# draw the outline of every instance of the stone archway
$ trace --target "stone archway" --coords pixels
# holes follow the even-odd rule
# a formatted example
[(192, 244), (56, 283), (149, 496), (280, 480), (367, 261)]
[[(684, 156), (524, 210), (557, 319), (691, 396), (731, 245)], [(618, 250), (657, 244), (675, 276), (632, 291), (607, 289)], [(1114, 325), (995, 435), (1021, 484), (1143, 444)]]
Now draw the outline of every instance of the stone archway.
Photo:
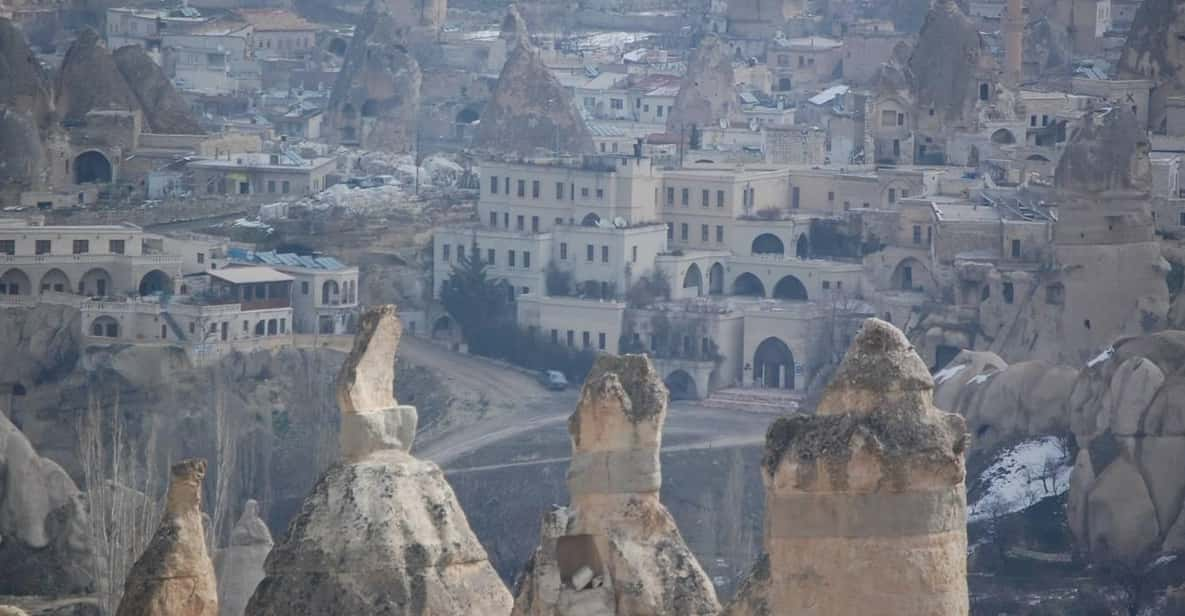
[(701, 271), (697, 264), (692, 263), (685, 274), (681, 288), (687, 289), (694, 288), (696, 296), (701, 296), (703, 293), (703, 279)]
[(752, 254), (772, 254), (785, 255), (785, 250), (784, 243), (775, 235), (768, 233), (764, 233), (757, 236), (753, 241), (751, 245), (751, 250)]
[(787, 344), (779, 338), (771, 336), (762, 341), (754, 352), (753, 361), (753, 379), (755, 384), (761, 387), (776, 389), (795, 389), (795, 363), (793, 354)]
[(46, 292), (71, 293), (73, 290), (68, 276), (60, 269), (54, 268), (45, 273), (40, 280), (39, 288), (41, 292)]
[(908, 257), (900, 262), (894, 270), (891, 280), (891, 288), (895, 290), (914, 291), (924, 291), (924, 285), (918, 283), (924, 283), (929, 274), (925, 265), (916, 258)]
[(992, 143), (999, 145), (1010, 145), (1016, 143), (1016, 139), (1012, 132), (1004, 128), (1000, 128), (992, 133), (991, 138)]
[(119, 338), (119, 323), (113, 318), (109, 316), (100, 316), (91, 322), (90, 331), (90, 335), (94, 337)]
[(724, 292), (724, 278), (725, 274), (723, 265), (718, 262), (710, 266), (708, 278), (709, 280), (708, 286), (710, 295), (722, 295)]
[(691, 400), (698, 399), (697, 389), (695, 379), (689, 373), (681, 369), (672, 372), (664, 381), (669, 391), (671, 400)]
[(796, 276), (788, 275), (780, 279), (773, 289), (773, 298), (790, 300), (805, 301), (808, 299), (808, 294), (804, 284)]
[(90, 150), (79, 155), (74, 161), (74, 180), (75, 184), (96, 183), (110, 183), (113, 178), (113, 171), (112, 164), (104, 154), (95, 150)]
[(112, 279), (109, 273), (103, 268), (93, 268), (85, 273), (81, 279), (79, 285), (79, 294), (94, 297), (101, 297), (108, 296), (112, 291)]
[(453, 335), (453, 321), (449, 315), (442, 315), (434, 319), (431, 330), (431, 337), (435, 339), (438, 338), (447, 338), (451, 339)]
[(806, 233), (802, 233), (798, 238), (796, 242), (796, 247), (795, 254), (798, 259), (807, 259), (810, 254), (810, 241)]
[(30, 295), (34, 292), (30, 279), (24, 271), (16, 268), (5, 271), (0, 277), (0, 295)]
[(732, 294), (737, 295), (746, 296), (765, 297), (765, 286), (756, 275), (746, 272), (739, 275), (735, 280), (732, 286)]
[(151, 295), (157, 293), (172, 293), (173, 289), (173, 280), (169, 275), (160, 270), (151, 270), (142, 277), (138, 286), (139, 294), (142, 296)]
[(601, 220), (600, 216), (595, 213), (589, 213), (583, 218), (581, 222), (581, 226), (590, 227), (594, 227), (599, 226)]

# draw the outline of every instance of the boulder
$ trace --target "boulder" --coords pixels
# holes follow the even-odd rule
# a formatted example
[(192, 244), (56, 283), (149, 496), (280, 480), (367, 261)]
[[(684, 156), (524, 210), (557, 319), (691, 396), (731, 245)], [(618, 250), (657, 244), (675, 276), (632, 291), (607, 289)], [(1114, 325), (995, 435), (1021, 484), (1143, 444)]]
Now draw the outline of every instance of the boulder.
[(1119, 457), (1109, 465), (1094, 483), (1087, 498), (1089, 543), (1092, 558), (1102, 561), (1114, 560), (1136, 564), (1159, 547), (1160, 528), (1152, 500), (1144, 480), (1135, 466), (1123, 457)]
[(1098, 420), (1098, 431), (1110, 430), (1117, 435), (1127, 436), (1142, 434), (1141, 423), (1149, 406), (1165, 379), (1163, 372), (1151, 361), (1141, 357), (1135, 357), (1122, 362), (1111, 378), (1110, 386), (1104, 394), (1103, 401), (1104, 413)]
[(490, 564), (442, 472), (435, 464), (412, 457), (408, 452), (415, 431), (416, 413), (413, 407), (399, 406), (393, 395), (394, 375), (393, 360), (401, 330), (393, 305), (372, 308), (362, 316), (352, 350), (338, 375), (337, 399), (342, 413), (340, 443), (343, 460), (324, 473), (291, 523), (286, 537), (272, 549), (264, 565), (265, 575), (247, 605), (246, 615), (330, 614), (378, 614), (440, 616), (459, 614), (508, 615), (512, 599)]
[(207, 551), (201, 506), (202, 483), (206, 472), (206, 460), (190, 459), (173, 464), (164, 513), (159, 527), (143, 553), (128, 573), (123, 596), (115, 616), (218, 616), (218, 598), (214, 568)]
[(264, 576), (264, 564), (273, 545), (271, 534), (263, 520), (259, 517), (258, 504), (255, 500), (248, 500), (239, 519), (231, 531), (229, 546), (217, 552), (214, 563), (218, 581), (219, 616), (242, 616), (250, 597)]

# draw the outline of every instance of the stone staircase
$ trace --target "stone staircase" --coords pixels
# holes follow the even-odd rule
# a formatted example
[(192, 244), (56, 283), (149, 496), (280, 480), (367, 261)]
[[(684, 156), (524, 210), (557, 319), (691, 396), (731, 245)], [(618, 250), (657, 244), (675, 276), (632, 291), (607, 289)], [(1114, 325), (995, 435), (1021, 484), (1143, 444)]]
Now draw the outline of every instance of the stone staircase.
[(776, 415), (792, 412), (798, 409), (804, 397), (802, 392), (787, 390), (756, 388), (734, 388), (719, 389), (712, 393), (710, 397), (699, 402), (700, 406), (745, 412), (762, 413)]

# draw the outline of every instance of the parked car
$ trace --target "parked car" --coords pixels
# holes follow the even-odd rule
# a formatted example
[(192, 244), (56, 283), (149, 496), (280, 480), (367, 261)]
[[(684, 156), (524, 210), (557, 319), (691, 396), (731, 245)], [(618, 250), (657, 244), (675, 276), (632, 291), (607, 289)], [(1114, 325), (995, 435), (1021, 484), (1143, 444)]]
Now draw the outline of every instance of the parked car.
[(549, 390), (558, 391), (565, 390), (568, 386), (568, 381), (563, 373), (555, 370), (544, 370), (539, 373), (538, 378), (541, 384)]

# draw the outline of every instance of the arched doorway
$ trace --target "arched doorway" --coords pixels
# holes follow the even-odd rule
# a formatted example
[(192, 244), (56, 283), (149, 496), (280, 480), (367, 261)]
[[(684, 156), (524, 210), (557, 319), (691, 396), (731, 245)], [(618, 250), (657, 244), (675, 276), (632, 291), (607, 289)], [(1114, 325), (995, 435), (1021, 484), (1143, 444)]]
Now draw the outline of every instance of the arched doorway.
[(787, 344), (777, 337), (768, 337), (758, 345), (753, 358), (753, 378), (756, 385), (767, 388), (782, 389), (795, 389), (795, 364), (792, 352)]
[(581, 226), (590, 227), (595, 227), (600, 225), (601, 219), (596, 213), (589, 213), (583, 218), (581, 222)]
[(344, 56), (347, 50), (347, 43), (341, 38), (335, 37), (329, 42), (328, 49), (329, 52), (340, 57)]
[(340, 294), (339, 284), (333, 280), (328, 280), (323, 283), (321, 304), (326, 305), (337, 302)]
[(920, 291), (924, 290), (924, 282), (927, 275), (927, 271), (924, 265), (916, 259), (911, 257), (903, 260), (897, 266), (892, 274), (891, 287), (893, 289), (909, 291)]
[(62, 270), (56, 268), (48, 271), (41, 279), (39, 287), (41, 292), (48, 292), (69, 293), (73, 291), (69, 280), (67, 276)]
[(33, 288), (29, 278), (22, 270), (13, 268), (6, 271), (0, 277), (0, 295), (29, 295), (33, 293)]
[(806, 301), (808, 298), (807, 290), (801, 281), (796, 277), (792, 275), (788, 275), (780, 279), (774, 288), (773, 297), (779, 299)]
[(472, 107), (466, 107), (456, 114), (455, 119), (456, 134), (457, 138), (464, 138), (468, 130), (476, 124), (480, 118), (480, 114), (478, 110)]
[(107, 316), (100, 316), (91, 322), (91, 328), (90, 335), (96, 337), (119, 338), (119, 324), (114, 318)]
[(734, 295), (764, 297), (765, 295), (765, 289), (763, 284), (757, 276), (751, 273), (746, 272), (737, 277), (733, 284), (732, 292)]
[(717, 262), (710, 267), (709, 272), (709, 294), (714, 295), (720, 295), (724, 293), (724, 269), (721, 263)]
[(451, 338), (453, 334), (453, 323), (451, 318), (447, 315), (442, 315), (433, 321), (431, 332), (431, 337), (435, 339), (438, 338)]
[(172, 293), (173, 288), (172, 279), (169, 275), (159, 270), (152, 270), (143, 276), (138, 286), (140, 296), (150, 295), (158, 293)]
[(676, 370), (665, 379), (665, 383), (669, 391), (671, 400), (693, 400), (698, 398), (695, 380), (690, 374), (683, 370)]
[(105, 269), (99, 268), (95, 268), (86, 272), (80, 281), (79, 286), (79, 294), (88, 296), (97, 297), (107, 296), (111, 289), (111, 276)]
[(702, 274), (698, 265), (693, 263), (688, 269), (684, 277), (682, 287), (685, 289), (694, 288), (696, 296), (703, 295), (703, 283)]
[(1012, 132), (1006, 129), (1002, 128), (992, 133), (991, 138), (992, 143), (1000, 145), (1007, 145), (1014, 144), (1016, 140)]
[(798, 238), (796, 242), (796, 249), (795, 253), (797, 258), (804, 259), (808, 258), (810, 253), (810, 242), (807, 234), (803, 233)]
[(93, 183), (110, 183), (113, 177), (111, 162), (100, 152), (92, 150), (81, 154), (74, 160), (74, 179), (76, 184)]
[(751, 245), (751, 252), (754, 254), (773, 254), (784, 255), (785, 251), (783, 241), (775, 235), (767, 233), (756, 236)]

